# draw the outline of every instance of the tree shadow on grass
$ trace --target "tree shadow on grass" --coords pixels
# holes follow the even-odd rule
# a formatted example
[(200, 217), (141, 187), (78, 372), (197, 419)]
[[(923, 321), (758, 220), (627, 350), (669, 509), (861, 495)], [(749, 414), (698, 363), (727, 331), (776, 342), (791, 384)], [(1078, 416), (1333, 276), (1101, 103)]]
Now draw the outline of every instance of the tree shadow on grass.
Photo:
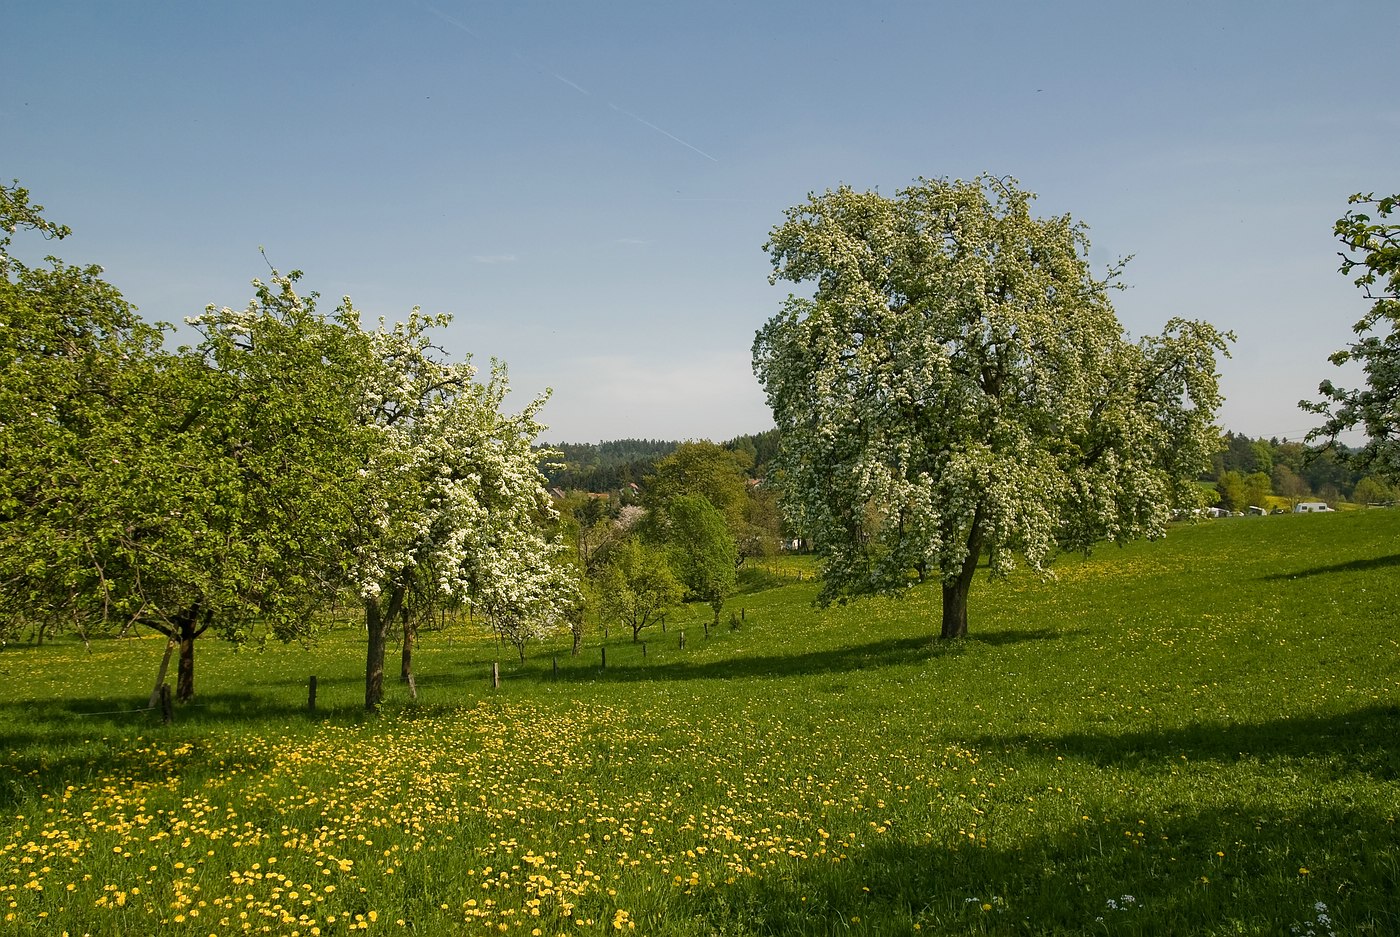
[(1361, 559), (1335, 564), (1320, 566), (1298, 571), (1276, 573), (1261, 577), (1265, 581), (1283, 581), (1337, 573), (1363, 572), (1400, 566), (1400, 553), (1389, 556)]
[(1184, 755), (1187, 762), (1204, 760), (1232, 762), (1248, 759), (1268, 760), (1323, 761), (1338, 774), (1358, 772), (1386, 781), (1400, 781), (1400, 705), (1375, 705), (1340, 713), (1284, 716), (1258, 723), (1213, 723), (1140, 731), (1092, 733), (989, 735), (969, 740), (969, 745), (1001, 750), (1018, 749), (1077, 758), (1105, 767), (1126, 765), (1145, 771), (1176, 769)]
[[(126, 781), (161, 781), (174, 776), (189, 777), (217, 776), (225, 769), (218, 758), (202, 758), (209, 740), (204, 730), (220, 726), (265, 726), (270, 722), (282, 725), (293, 719), (312, 722), (358, 722), (366, 718), (362, 707), (320, 708), (314, 712), (278, 697), (248, 693), (208, 693), (174, 707), (172, 725), (163, 724), (160, 709), (145, 709), (146, 700), (84, 697), (0, 705), (0, 808), (57, 789), (111, 775)], [(187, 744), (193, 746), (192, 753), (172, 761), (161, 756), (133, 758), (133, 753), (145, 747), (168, 751)]]
[(785, 871), (697, 892), (692, 900), (694, 917), (711, 933), (821, 935), (839, 933), (884, 934), (1185, 934), (1211, 932), (1288, 934), (1294, 925), (1314, 922), (1321, 900), (1338, 933), (1400, 933), (1400, 866), (1390, 851), (1395, 839), (1393, 819), (1384, 809), (1327, 803), (1294, 814), (1275, 808), (1245, 809), (1214, 804), (1203, 808), (1188, 805), (1166, 817), (1120, 814), (1032, 827), (1017, 822), (1014, 835), (997, 835), (996, 812), (978, 819), (989, 840), (970, 839), (951, 823), (930, 842), (901, 841), (898, 830), (863, 837), (869, 846), (849, 849), (843, 862), (805, 861)]
[[(946, 642), (924, 636), (895, 638), (823, 650), (783, 654), (749, 655), (698, 662), (669, 660), (651, 664), (637, 661), (640, 645), (624, 644), (608, 647), (613, 660), (603, 669), (599, 648), (589, 648), (585, 652), (598, 666), (580, 665), (579, 658), (572, 658), (567, 667), (559, 667), (557, 679), (561, 681), (672, 681), (721, 679), (739, 677), (780, 678), (856, 672), (881, 668), (911, 665), (960, 655), (981, 644), (996, 646), (1059, 638), (1059, 633), (1047, 630), (1020, 630), (989, 633)], [(555, 678), (552, 668), (536, 671), (525, 669), (509, 676), (532, 676), (536, 679), (550, 680)], [(539, 659), (534, 657), (532, 661), (537, 667)]]
[[(17, 729), (7, 725), (0, 733), (0, 753), (6, 761), (0, 769), (0, 809), (8, 809), (70, 786), (84, 787), (106, 777), (122, 788), (134, 783), (162, 783), (176, 777), (195, 782), (220, 776), (229, 769), (226, 753), (213, 752), (201, 734), (162, 724), (159, 712), (104, 713), (85, 720), (81, 712), (97, 712), (56, 707), (34, 707), (29, 713), (31, 728)], [(87, 702), (104, 702), (110, 710), (110, 701), (66, 701), (78, 707)], [(265, 764), (265, 758), (258, 756), (258, 766)], [(177, 710), (177, 723), (183, 714)]]

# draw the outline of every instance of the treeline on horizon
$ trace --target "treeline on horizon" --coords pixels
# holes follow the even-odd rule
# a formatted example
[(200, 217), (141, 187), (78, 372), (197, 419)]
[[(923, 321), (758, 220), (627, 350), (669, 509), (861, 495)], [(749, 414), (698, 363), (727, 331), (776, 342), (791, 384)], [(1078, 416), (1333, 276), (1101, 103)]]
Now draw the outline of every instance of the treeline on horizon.
[(1213, 458), (1212, 471), (1200, 480), (1214, 485), (1222, 507), (1240, 511), (1251, 505), (1262, 506), (1263, 499), (1270, 495), (1294, 501), (1313, 497), (1333, 504), (1337, 502), (1378, 503), (1394, 501), (1397, 493), (1383, 478), (1353, 469), (1330, 447), (1311, 447), (1302, 442), (1275, 438), (1254, 438), (1226, 431), (1221, 438), (1224, 446)]
[[(543, 445), (560, 453), (562, 460), (541, 466), (550, 487), (602, 493), (618, 491), (632, 484), (643, 485), (648, 477), (654, 473), (656, 462), (675, 451), (683, 441), (630, 438), (596, 443), (547, 443)], [(759, 433), (741, 435), (719, 444), (723, 449), (747, 454), (747, 472), (750, 478), (763, 478), (768, 465), (777, 454), (780, 437), (777, 428)]]
[[(1344, 464), (1332, 449), (1311, 447), (1302, 442), (1276, 438), (1252, 437), (1227, 430), (1222, 437), (1223, 448), (1214, 457), (1211, 470), (1199, 479), (1215, 488), (1224, 507), (1240, 510), (1268, 495), (1296, 500), (1311, 497), (1329, 501), (1387, 502), (1396, 499), (1396, 492), (1380, 478), (1357, 471)], [(633, 484), (644, 487), (658, 460), (675, 451), (682, 441), (632, 438), (590, 443), (562, 443), (544, 444), (561, 454), (561, 460), (542, 468), (551, 488), (602, 493), (619, 491)], [(782, 440), (777, 428), (758, 433), (741, 435), (720, 444), (726, 450), (747, 453), (750, 478), (764, 478)]]

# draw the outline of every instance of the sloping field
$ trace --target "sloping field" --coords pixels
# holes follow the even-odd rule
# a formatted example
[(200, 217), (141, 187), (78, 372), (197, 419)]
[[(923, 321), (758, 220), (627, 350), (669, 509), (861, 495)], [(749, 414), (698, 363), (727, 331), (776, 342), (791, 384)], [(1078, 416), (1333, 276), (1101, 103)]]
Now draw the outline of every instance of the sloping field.
[[(143, 707), (163, 645), (154, 638), (8, 646), (0, 661), (0, 934), (574, 934), (1397, 934), (1400, 919), (1400, 511), (1234, 519), (1174, 530), (1165, 541), (1064, 559), (1053, 583), (1027, 577), (974, 587), (969, 640), (937, 645), (937, 588), (824, 611), (811, 607), (815, 584), (793, 581), (733, 598), (743, 623), (703, 635), (708, 609), (684, 610), (642, 647), (613, 637), (604, 670), (596, 634), (576, 659), (563, 646), (534, 648), (523, 665), (506, 648), (499, 690), (487, 684), (497, 645), (466, 624), (424, 634), (415, 660), (419, 700), (397, 685), (379, 717), (361, 716), (363, 646), (354, 623), (340, 624), (319, 645), (238, 652), (210, 641), (199, 650), (198, 697), (166, 728)], [(307, 677), (319, 676), (319, 708), (306, 712)]]

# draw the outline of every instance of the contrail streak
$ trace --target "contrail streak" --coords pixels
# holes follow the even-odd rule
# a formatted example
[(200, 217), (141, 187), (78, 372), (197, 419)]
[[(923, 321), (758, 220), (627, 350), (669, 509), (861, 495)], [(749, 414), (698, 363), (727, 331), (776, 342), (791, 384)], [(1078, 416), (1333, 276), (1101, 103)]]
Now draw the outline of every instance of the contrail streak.
[[(717, 158), (701, 149), (634, 113), (608, 100), (608, 107), (682, 146), (713, 162), (720, 162)], [(595, 97), (590, 91), (564, 76), (528, 58), (514, 49), (510, 49), (513, 56), (523, 63), (541, 73), (552, 77), (561, 83), (588, 97)], [(483, 43), (488, 43), (487, 39), (464, 23), (429, 4), (423, 3), (423, 7), (445, 22), (457, 28)]]
[(717, 158), (711, 155), (637, 115), (620, 107), (612, 102), (608, 102), (610, 108), (625, 115), (681, 145), (714, 162), (719, 162)]

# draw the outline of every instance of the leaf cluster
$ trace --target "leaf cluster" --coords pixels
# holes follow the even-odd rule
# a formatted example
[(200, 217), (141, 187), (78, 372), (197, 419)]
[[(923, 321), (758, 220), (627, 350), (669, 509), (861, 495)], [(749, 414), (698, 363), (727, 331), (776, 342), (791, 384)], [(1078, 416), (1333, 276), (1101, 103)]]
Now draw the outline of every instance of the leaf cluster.
[[(1342, 244), (1340, 272), (1351, 277), (1372, 305), (1353, 327), (1358, 340), (1331, 355), (1329, 361), (1338, 366), (1353, 362), (1361, 365), (1366, 381), (1365, 387), (1347, 389), (1327, 379), (1319, 384), (1320, 401), (1300, 401), (1301, 408), (1326, 418), (1306, 439), (1336, 450), (1346, 462), (1394, 481), (1400, 480), (1400, 223), (1389, 220), (1400, 201), (1400, 195), (1354, 194), (1348, 203), (1367, 207), (1363, 210), (1350, 210), (1334, 224), (1334, 233)], [(1339, 436), (1359, 427), (1367, 439), (1359, 451), (1349, 452), (1339, 449)]]

